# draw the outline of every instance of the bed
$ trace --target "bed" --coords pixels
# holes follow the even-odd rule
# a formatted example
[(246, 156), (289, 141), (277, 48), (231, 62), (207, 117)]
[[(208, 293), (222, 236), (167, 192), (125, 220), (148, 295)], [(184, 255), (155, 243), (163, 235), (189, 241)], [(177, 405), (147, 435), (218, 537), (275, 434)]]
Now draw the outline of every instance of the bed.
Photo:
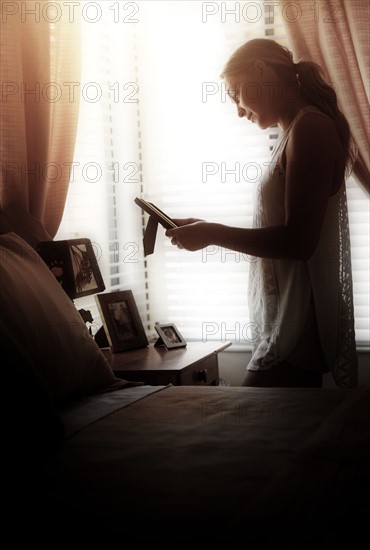
[[(85, 399), (64, 411), (62, 418), (66, 433), (61, 446), (32, 470), (33, 480), (27, 479), (27, 492), (31, 499), (28, 510), (36, 504), (36, 519), (42, 517), (43, 528), (62, 536), (117, 541), (133, 529), (139, 540), (162, 542), (177, 533), (181, 541), (191, 541), (201, 536), (209, 543), (221, 540), (236, 543), (236, 537), (243, 533), (249, 542), (307, 548), (320, 540), (329, 544), (358, 541), (368, 528), (369, 511), (370, 407), (370, 389), (347, 390), (333, 389), (273, 389), (228, 387), (142, 386), (124, 389)], [(39, 524), (31, 513), (28, 534), (36, 528), (40, 540)]]
[(7, 463), (3, 496), (6, 506), (5, 525), (10, 529), (14, 541), (60, 543), (84, 541), (86, 545), (101, 540), (109, 547), (118, 542), (123, 546), (130, 542), (209, 544), (222, 542), (233, 547), (241, 534), (245, 543), (301, 548), (318, 544), (355, 544), (368, 531), (370, 483), (370, 388), (343, 389), (257, 388), (217, 386), (149, 386), (115, 379), (108, 363), (66, 297), (44, 265), (35, 259), (34, 250), (15, 233), (0, 236), (2, 286), (0, 290), (0, 339), (3, 362), (3, 386), (11, 397), (5, 438)]

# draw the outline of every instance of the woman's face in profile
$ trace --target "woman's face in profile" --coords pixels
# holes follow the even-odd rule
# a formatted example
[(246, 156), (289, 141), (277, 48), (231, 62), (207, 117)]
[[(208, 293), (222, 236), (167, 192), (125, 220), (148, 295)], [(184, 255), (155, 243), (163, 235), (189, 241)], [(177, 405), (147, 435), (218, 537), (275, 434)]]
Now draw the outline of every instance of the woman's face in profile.
[(258, 125), (262, 130), (278, 123), (277, 110), (277, 96), (276, 92), (279, 86), (279, 82), (274, 72), (268, 68), (262, 60), (260, 65), (256, 61), (253, 68), (248, 72), (243, 72), (236, 75), (229, 75), (226, 80), (229, 95), (236, 104), (238, 116), (247, 118), (250, 121)]

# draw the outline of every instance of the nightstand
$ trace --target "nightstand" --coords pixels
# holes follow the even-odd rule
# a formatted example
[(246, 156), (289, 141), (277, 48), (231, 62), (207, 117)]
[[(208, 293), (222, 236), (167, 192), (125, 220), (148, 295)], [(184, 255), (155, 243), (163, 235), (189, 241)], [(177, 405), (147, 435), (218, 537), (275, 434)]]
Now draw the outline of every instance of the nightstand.
[(151, 343), (148, 347), (116, 353), (112, 353), (108, 347), (102, 349), (117, 377), (133, 381), (141, 381), (149, 385), (219, 385), (218, 354), (230, 346), (231, 342), (216, 342), (189, 342), (186, 347), (182, 348), (167, 349), (163, 347), (156, 347)]

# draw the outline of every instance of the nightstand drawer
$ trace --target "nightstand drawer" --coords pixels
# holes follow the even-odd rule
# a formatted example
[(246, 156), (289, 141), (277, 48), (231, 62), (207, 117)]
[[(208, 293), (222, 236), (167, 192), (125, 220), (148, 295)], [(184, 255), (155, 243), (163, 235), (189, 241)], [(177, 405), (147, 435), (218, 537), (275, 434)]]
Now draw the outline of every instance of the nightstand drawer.
[(207, 358), (193, 365), (187, 369), (181, 372), (180, 378), (181, 380), (181, 385), (218, 385), (219, 381), (218, 362), (217, 355), (215, 355)]

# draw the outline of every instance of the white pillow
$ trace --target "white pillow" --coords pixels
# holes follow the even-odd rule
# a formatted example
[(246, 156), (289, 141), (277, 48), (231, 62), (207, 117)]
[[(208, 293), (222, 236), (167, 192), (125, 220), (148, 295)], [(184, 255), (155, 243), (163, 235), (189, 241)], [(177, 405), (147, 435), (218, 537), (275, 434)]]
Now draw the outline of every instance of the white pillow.
[(7, 233), (0, 236), (0, 313), (2, 321), (10, 332), (17, 340), (24, 353), (28, 355), (37, 369), (37, 373), (49, 391), (53, 402), (58, 406), (64, 405), (71, 401), (86, 395), (102, 391), (122, 382), (115, 377), (108, 362), (90, 334), (77, 309), (34, 249), (15, 233)]

